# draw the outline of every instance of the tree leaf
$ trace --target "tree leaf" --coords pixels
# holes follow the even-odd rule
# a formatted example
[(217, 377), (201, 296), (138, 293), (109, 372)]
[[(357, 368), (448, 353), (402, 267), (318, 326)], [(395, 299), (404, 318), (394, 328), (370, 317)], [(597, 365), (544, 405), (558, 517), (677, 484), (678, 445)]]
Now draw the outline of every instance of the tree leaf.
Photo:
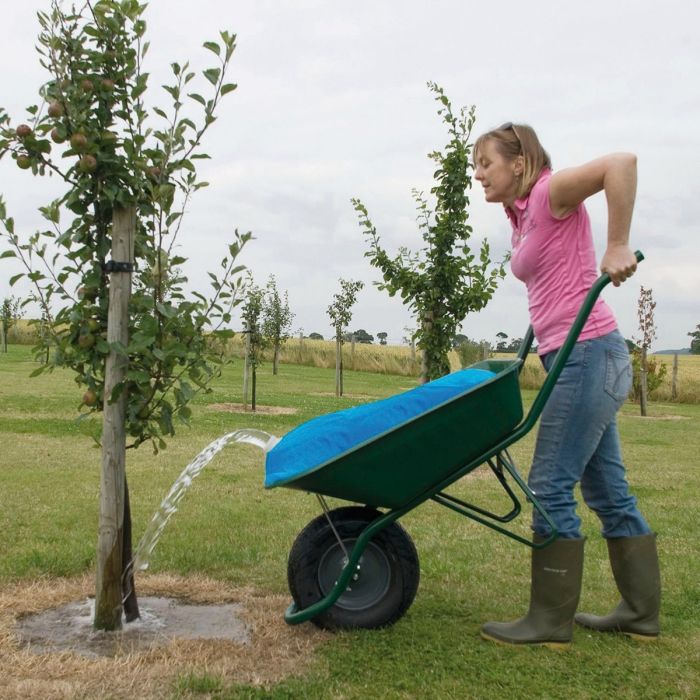
[(212, 85), (216, 85), (219, 79), (221, 71), (219, 68), (213, 68), (209, 69), (203, 70), (203, 74)]
[(201, 104), (206, 107), (206, 100), (200, 95), (196, 93), (189, 93), (188, 96), (192, 99)]

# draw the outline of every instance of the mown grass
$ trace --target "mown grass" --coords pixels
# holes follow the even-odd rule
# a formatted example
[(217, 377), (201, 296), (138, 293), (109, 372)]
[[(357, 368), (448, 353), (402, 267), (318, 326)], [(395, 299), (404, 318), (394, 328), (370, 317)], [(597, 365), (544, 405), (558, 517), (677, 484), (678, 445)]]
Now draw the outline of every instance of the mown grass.
[[(479, 625), (487, 619), (508, 619), (523, 613), (529, 593), (528, 551), (521, 545), (430, 503), (401, 519), (416, 543), (421, 562), (421, 586), (408, 614), (391, 629), (340, 633), (319, 649), (317, 660), (304, 675), (268, 689), (231, 685), (202, 667), (200, 674), (184, 674), (171, 686), (172, 697), (256, 698), (697, 698), (700, 685), (700, 600), (697, 531), (700, 503), (697, 457), (700, 446), (700, 406), (652, 402), (649, 418), (641, 419), (635, 405), (626, 405), (619, 422), (632, 485), (651, 524), (658, 533), (664, 588), (661, 640), (646, 645), (576, 630), (574, 645), (566, 653), (496, 646), (479, 640)], [(100, 452), (90, 447), (94, 421), (74, 422), (81, 391), (64, 372), (27, 379), (34, 366), (27, 347), (11, 346), (9, 354), (0, 356), (0, 429), (3, 448), (0, 470), (0, 585), (40, 578), (77, 575), (95, 568)], [(287, 489), (264, 491), (262, 453), (249, 445), (231, 445), (207, 467), (188, 492), (151, 559), (152, 572), (196, 573), (274, 593), (286, 593), (286, 558), (297, 532), (320, 511), (313, 496)], [(296, 415), (236, 414), (212, 408), (214, 404), (241, 403), (242, 366), (239, 361), (227, 369), (210, 394), (197, 398), (191, 428), (183, 427), (158, 456), (144, 448), (129, 452), (127, 465), (135, 536), (143, 532), (158, 504), (185, 465), (212, 440), (236, 428), (255, 427), (278, 435), (312, 416), (396, 393), (413, 385), (411, 377), (347, 371), (345, 384), (347, 397), (333, 397), (334, 370), (282, 364), (277, 378), (265, 366), (259, 373), (258, 404), (296, 408)], [(582, 609), (602, 612), (617, 601), (596, 519), (582, 507), (587, 546)], [(479, 470), (455, 485), (454, 492), (480, 504), (507, 507), (495, 480)], [(532, 447), (532, 434), (511, 450), (524, 473)], [(519, 532), (527, 533), (527, 518), (520, 519)], [(525, 391), (526, 403), (535, 394)]]

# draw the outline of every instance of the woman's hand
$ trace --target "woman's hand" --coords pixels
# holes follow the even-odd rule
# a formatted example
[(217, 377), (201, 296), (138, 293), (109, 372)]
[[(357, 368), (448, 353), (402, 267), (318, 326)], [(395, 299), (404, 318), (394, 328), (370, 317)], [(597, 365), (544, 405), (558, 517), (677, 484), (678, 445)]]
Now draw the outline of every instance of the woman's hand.
[(608, 246), (602, 259), (600, 268), (601, 272), (608, 273), (614, 286), (618, 286), (627, 279), (633, 275), (637, 267), (637, 261), (634, 253), (628, 245), (617, 245), (613, 244)]

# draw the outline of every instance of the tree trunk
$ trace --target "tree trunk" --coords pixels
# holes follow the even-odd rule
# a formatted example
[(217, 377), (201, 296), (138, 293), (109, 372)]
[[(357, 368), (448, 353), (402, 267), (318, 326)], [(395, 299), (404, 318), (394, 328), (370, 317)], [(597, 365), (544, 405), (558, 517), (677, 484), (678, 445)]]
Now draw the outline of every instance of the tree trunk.
[(124, 487), (124, 517), (123, 540), (123, 564), (129, 567), (122, 572), (122, 597), (126, 622), (131, 622), (141, 617), (140, 614), (135, 587), (133, 567), (128, 566), (133, 557), (132, 544), (132, 529), (128, 483), (125, 474)]
[(280, 350), (280, 346), (279, 342), (275, 342), (274, 346), (273, 359), (273, 375), (278, 375), (278, 367)]
[(672, 370), (671, 396), (672, 401), (676, 401), (678, 396), (677, 389), (678, 362), (678, 355), (676, 352), (674, 355)]
[(243, 384), (243, 409), (247, 410), (249, 390), (249, 383), (250, 365), (249, 361), (250, 349), (250, 333), (246, 331), (245, 334), (245, 352), (244, 361)]
[(351, 369), (355, 371), (355, 353), (356, 337), (354, 333), (351, 336)]
[(647, 416), (647, 349), (644, 347), (641, 348), (640, 369), (640, 408), (642, 416)]
[(337, 335), (336, 340), (336, 382), (335, 391), (336, 397), (342, 396), (342, 347), (340, 338)]
[[(122, 624), (122, 585), (125, 501), (125, 460), (126, 440), (125, 427), (126, 393), (122, 392), (114, 402), (110, 401), (113, 389), (126, 377), (128, 358), (111, 349), (106, 361), (104, 394), (99, 527), (97, 551), (96, 595), (94, 625), (96, 629), (119, 630)], [(131, 284), (131, 272), (111, 272), (109, 287), (109, 303), (107, 341), (128, 346), (128, 306)], [(122, 209), (114, 209), (113, 218), (112, 249), (113, 260), (118, 263), (133, 263), (134, 250), (135, 208)]]
[(252, 379), (251, 383), (252, 387), (251, 394), (251, 404), (252, 412), (256, 412), (256, 368), (253, 364), (251, 375), (252, 375)]

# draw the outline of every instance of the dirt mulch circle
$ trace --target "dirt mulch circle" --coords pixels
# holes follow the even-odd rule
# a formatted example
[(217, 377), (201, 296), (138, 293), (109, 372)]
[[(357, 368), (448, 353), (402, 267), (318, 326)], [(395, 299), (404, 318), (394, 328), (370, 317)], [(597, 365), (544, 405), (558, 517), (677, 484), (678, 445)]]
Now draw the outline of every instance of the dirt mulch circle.
[(685, 416), (668, 414), (651, 415), (643, 416), (639, 414), (624, 414), (626, 418), (634, 418), (646, 420), (673, 421), (689, 420), (689, 416)]
[(5, 700), (36, 698), (44, 700), (156, 699), (172, 697), (178, 679), (192, 675), (218, 678), (224, 686), (239, 684), (269, 687), (290, 676), (302, 673), (313, 660), (313, 650), (330, 636), (312, 625), (288, 626), (282, 617), (289, 601), (287, 596), (262, 594), (250, 588), (234, 588), (224, 583), (202, 577), (182, 577), (159, 574), (139, 576), (138, 587), (143, 621), (128, 624), (122, 633), (95, 633), (90, 623), (88, 597), (94, 594), (94, 575), (70, 579), (44, 579), (0, 587), (0, 696)]
[(297, 409), (292, 407), (270, 406), (265, 406), (257, 405), (254, 413), (250, 407), (246, 408), (242, 404), (230, 403), (220, 403), (218, 404), (211, 404), (207, 407), (212, 410), (232, 413), (277, 415), (291, 415), (297, 413)]
[[(366, 394), (360, 394), (346, 393), (344, 392), (341, 398), (359, 399), (368, 400), (378, 400), (378, 397), (372, 395)], [(336, 396), (335, 392), (309, 392), (309, 395), (313, 396), (324, 397), (334, 397)]]

